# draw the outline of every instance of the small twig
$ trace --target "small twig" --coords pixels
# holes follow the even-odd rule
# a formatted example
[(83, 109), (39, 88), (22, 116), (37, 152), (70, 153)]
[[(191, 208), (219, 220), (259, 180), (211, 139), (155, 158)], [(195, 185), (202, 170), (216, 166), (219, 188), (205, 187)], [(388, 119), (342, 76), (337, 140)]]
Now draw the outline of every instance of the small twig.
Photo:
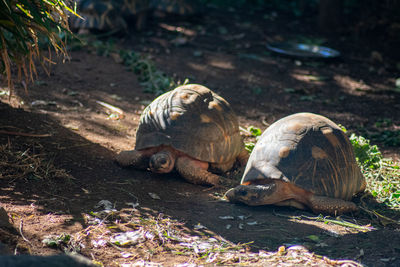
[(57, 147), (58, 150), (62, 150), (74, 148), (78, 147), (82, 147), (92, 145), (91, 143), (85, 143), (83, 144), (79, 144), (66, 147)]
[(325, 217), (320, 216), (316, 217), (311, 217), (303, 215), (297, 216), (290, 216), (279, 214), (274, 212), (275, 215), (292, 219), (302, 220), (303, 218), (306, 219), (315, 221), (319, 221), (327, 223), (331, 223), (346, 227), (352, 228), (363, 231), (370, 231), (375, 229), (374, 227), (370, 226), (362, 226), (352, 223), (345, 221), (341, 221), (333, 219), (329, 219)]
[(247, 130), (247, 129), (241, 126), (239, 126), (239, 130), (244, 132), (249, 135), (252, 136), (251, 132)]
[(122, 252), (124, 252), (126, 251), (120, 248), (116, 245), (109, 241), (105, 241), (108, 242), (106, 243), (112, 246), (118, 250)]
[(287, 218), (300, 220), (302, 219), (301, 216), (294, 216), (290, 215), (292, 216), (280, 214), (275, 212), (275, 210), (273, 210), (274, 215), (279, 216), (277, 217), (282, 217)]
[(110, 110), (120, 114), (120, 115), (124, 115), (124, 114), (123, 110), (119, 108), (105, 102), (101, 101), (97, 101), (95, 102), (102, 106)]
[(51, 193), (45, 192), (44, 193), (46, 194), (54, 197), (61, 198), (68, 200), (71, 200), (71, 198), (62, 196), (60, 195), (56, 195)]
[(33, 134), (20, 132), (16, 132), (10, 131), (0, 130), (0, 134), (13, 135), (19, 136), (36, 137), (49, 137), (53, 135), (50, 134)]
[(248, 230), (248, 229), (245, 231), (250, 232), (257, 232), (270, 231), (274, 229), (269, 228), (265, 228), (263, 229), (258, 229)]
[(271, 125), (271, 124), (267, 122), (265, 118), (262, 119), (262, 124), (268, 127)]
[(28, 243), (32, 246), (34, 245), (23, 235), (23, 220), (21, 219), (20, 221), (20, 225), (19, 230), (21, 237)]
[[(380, 219), (381, 223), (385, 226), (386, 226), (386, 224), (397, 224), (400, 225), (400, 223), (395, 220), (392, 219), (383, 215), (379, 214), (377, 211), (373, 210), (372, 211), (364, 207), (360, 206), (361, 209), (366, 212), (370, 214), (375, 216)], [(389, 223), (384, 223), (382, 222), (383, 220), (388, 222)]]
[(353, 228), (364, 232), (375, 230), (375, 228), (371, 226), (362, 226), (352, 223), (345, 221), (341, 221), (333, 219), (328, 219), (324, 217), (324, 218), (312, 217), (303, 216), (304, 218), (314, 220), (319, 220), (325, 222), (336, 224), (341, 226)]

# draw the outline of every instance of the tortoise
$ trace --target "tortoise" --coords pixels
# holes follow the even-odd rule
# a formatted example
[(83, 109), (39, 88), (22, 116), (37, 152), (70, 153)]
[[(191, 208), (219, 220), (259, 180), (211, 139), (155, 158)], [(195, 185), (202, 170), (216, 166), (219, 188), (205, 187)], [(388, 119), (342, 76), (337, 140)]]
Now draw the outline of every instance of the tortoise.
[(282, 206), (291, 206), (301, 209), (310, 208), (314, 213), (338, 214), (356, 211), (357, 207), (351, 200), (352, 196), (365, 190), (366, 183), (355, 158), (351, 143), (346, 135), (334, 122), (323, 116), (311, 113), (297, 113), (278, 120), (267, 128), (260, 138), (251, 154), (242, 177), (241, 184), (227, 191), (225, 196), (230, 202), (247, 204), (252, 206), (272, 204)]
[(139, 169), (149, 169), (154, 173), (168, 173), (175, 169), (181, 176), (191, 183), (198, 184), (218, 185), (225, 184), (229, 180), (216, 174), (226, 172), (231, 169), (236, 161), (244, 166), (248, 159), (248, 155), (239, 132), (238, 119), (227, 101), (206, 87), (198, 84), (188, 84), (176, 88), (161, 95), (145, 108), (141, 116), (136, 135), (136, 144), (134, 150), (124, 151), (117, 155), (116, 160), (121, 166), (132, 166)]
[(121, 30), (127, 30), (131, 21), (134, 21), (135, 27), (138, 30), (142, 30), (144, 27), (147, 15), (152, 11), (156, 10), (165, 13), (176, 15), (193, 15), (201, 10), (200, 2), (193, 0), (103, 0), (99, 1), (89, 0), (77, 0), (77, 13), (84, 19), (74, 16), (70, 16), (70, 25), (72, 29), (82, 29), (102, 31), (108, 31), (112, 30), (116, 31)]

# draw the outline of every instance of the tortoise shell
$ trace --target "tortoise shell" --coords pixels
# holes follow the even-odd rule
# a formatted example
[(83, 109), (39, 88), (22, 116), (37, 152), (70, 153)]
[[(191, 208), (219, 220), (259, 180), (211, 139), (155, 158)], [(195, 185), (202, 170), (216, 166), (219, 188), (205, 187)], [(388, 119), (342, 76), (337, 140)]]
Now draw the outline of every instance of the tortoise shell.
[(281, 119), (272, 124), (262, 135), (251, 154), (241, 181), (242, 184), (262, 184), (264, 179), (279, 179), (296, 185), (317, 195), (350, 200), (353, 195), (365, 188), (365, 180), (356, 161), (350, 141), (341, 129), (332, 121), (322, 116), (310, 113), (297, 113)]
[(243, 149), (243, 143), (239, 131), (238, 120), (228, 102), (207, 88), (200, 85), (193, 84), (181, 86), (161, 95), (153, 101), (150, 105), (146, 107), (140, 119), (140, 123), (137, 131), (135, 151), (163, 145), (170, 146), (196, 159), (212, 163), (220, 163), (229, 162), (235, 159)]

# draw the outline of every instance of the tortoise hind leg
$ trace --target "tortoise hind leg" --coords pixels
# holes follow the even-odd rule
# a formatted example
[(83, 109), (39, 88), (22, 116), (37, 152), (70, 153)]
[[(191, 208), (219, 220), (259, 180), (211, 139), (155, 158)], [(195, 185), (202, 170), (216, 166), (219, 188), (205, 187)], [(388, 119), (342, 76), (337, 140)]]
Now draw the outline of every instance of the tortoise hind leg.
[(125, 167), (131, 166), (135, 168), (145, 170), (148, 168), (149, 164), (149, 156), (147, 152), (135, 150), (131, 150), (129, 151), (123, 151), (118, 154), (115, 158), (115, 160), (120, 166)]
[(309, 205), (311, 209), (312, 209), (314, 213), (322, 213), (334, 215), (339, 215), (343, 213), (358, 211), (356, 204), (350, 201), (346, 201), (341, 199), (332, 198), (323, 196), (312, 195), (309, 200)]
[(287, 183), (284, 187), (283, 186), (285, 194), (300, 204), (306, 205), (315, 213), (321, 213), (325, 214), (338, 215), (344, 213), (356, 211), (358, 210), (357, 206), (352, 202), (336, 198), (329, 197), (316, 195), (309, 191), (303, 189), (291, 183)]
[(216, 173), (224, 173), (228, 171), (233, 168), (234, 162), (235, 161), (230, 161), (232, 162), (222, 163), (214, 163), (210, 164), (210, 169)]
[(249, 158), (249, 152), (245, 149), (243, 148), (239, 155), (237, 157), (238, 162), (239, 160), (240, 166), (246, 166), (247, 163)]
[(178, 158), (175, 164), (175, 167), (179, 174), (188, 181), (194, 184), (199, 184), (218, 185), (223, 178), (208, 171), (207, 171), (209, 163), (182, 156)]

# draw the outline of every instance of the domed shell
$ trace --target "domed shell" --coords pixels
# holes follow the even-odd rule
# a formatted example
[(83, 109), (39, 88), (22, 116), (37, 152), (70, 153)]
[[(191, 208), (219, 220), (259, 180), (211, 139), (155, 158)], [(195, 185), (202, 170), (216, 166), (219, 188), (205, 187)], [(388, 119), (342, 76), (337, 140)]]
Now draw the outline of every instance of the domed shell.
[(181, 86), (158, 97), (145, 109), (141, 117), (139, 127), (137, 131), (136, 150), (140, 150), (161, 145), (168, 145), (194, 158), (212, 163), (223, 163), (233, 161), (243, 149), (243, 143), (239, 131), (238, 120), (227, 101), (207, 88), (200, 85), (192, 84)]
[(272, 124), (262, 135), (251, 154), (242, 179), (242, 184), (262, 183), (267, 179), (280, 179), (284, 181), (293, 183), (298, 186), (319, 195), (348, 200), (356, 193), (363, 190), (366, 184), (356, 161), (350, 141), (341, 129), (332, 121), (322, 116), (310, 113), (297, 113), (281, 119)]

